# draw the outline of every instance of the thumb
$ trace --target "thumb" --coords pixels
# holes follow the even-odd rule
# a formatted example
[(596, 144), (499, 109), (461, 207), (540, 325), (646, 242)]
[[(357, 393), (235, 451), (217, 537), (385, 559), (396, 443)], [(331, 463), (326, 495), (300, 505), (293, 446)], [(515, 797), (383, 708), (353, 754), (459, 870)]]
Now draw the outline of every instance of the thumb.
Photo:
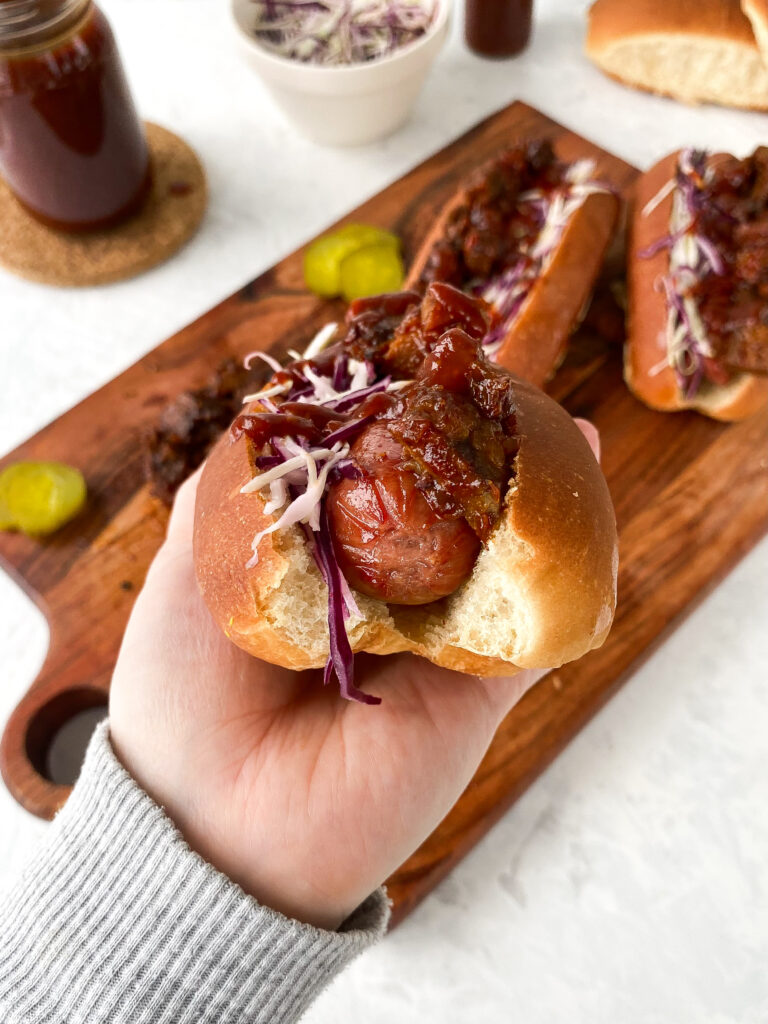
[(165, 540), (157, 552), (148, 570), (143, 592), (150, 592), (175, 579), (180, 571), (192, 572), (192, 549), (195, 506), (197, 489), (202, 471), (201, 467), (181, 485), (176, 494), (167, 527)]
[(600, 461), (601, 449), (600, 435), (596, 427), (590, 421), (575, 417), (574, 421), (584, 435), (592, 450), (598, 463)]

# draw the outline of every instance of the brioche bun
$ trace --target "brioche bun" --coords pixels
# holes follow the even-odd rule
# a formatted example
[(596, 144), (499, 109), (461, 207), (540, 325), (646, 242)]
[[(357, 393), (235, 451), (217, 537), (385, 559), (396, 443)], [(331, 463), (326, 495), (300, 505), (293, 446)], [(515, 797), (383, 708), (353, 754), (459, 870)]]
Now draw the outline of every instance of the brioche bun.
[(674, 370), (666, 364), (667, 350), (667, 301), (657, 282), (669, 272), (670, 251), (666, 247), (649, 258), (639, 258), (638, 253), (669, 233), (673, 194), (668, 195), (647, 214), (642, 211), (674, 175), (680, 153), (678, 151), (662, 159), (638, 179), (632, 205), (628, 243), (628, 331), (624, 354), (624, 377), (631, 391), (649, 407), (663, 411), (693, 409), (712, 418), (725, 421), (740, 420), (760, 410), (768, 401), (768, 379), (747, 373), (739, 373), (724, 387), (705, 382), (693, 398), (687, 400), (681, 393)]
[[(450, 597), (422, 607), (393, 606), (356, 593), (363, 621), (350, 621), (348, 632), (353, 650), (382, 654), (412, 651), (441, 666), (482, 676), (509, 674), (522, 667), (556, 667), (602, 644), (612, 623), (616, 597), (617, 539), (614, 513), (606, 482), (588, 443), (573, 420), (559, 405), (525, 382), (515, 382), (520, 447), (502, 519), (479, 556), (470, 578)], [(253, 447), (245, 435), (234, 443), (224, 436), (209, 456), (198, 488), (193, 552), (200, 589), (216, 621), (235, 644), (254, 656), (295, 670), (323, 667), (329, 655), (328, 592), (298, 526), (265, 536), (259, 547), (259, 562), (248, 570), (253, 536), (270, 522), (260, 493), (242, 494), (240, 488), (254, 476)]]
[[(570, 335), (576, 326), (590, 296), (601, 267), (605, 252), (614, 233), (619, 213), (619, 200), (612, 193), (596, 193), (588, 196), (570, 218), (557, 247), (545, 271), (535, 282), (494, 357), (494, 361), (516, 375), (540, 387), (552, 377), (564, 357)], [(471, 180), (449, 200), (417, 253), (404, 285), (405, 289), (416, 288), (434, 245), (443, 235), (453, 211), (465, 202)], [(494, 158), (476, 173), (481, 180), (494, 162)]]
[(763, 61), (749, 21), (736, 0), (596, 0), (589, 12), (586, 53), (602, 71), (625, 84), (694, 104), (704, 102), (762, 110), (768, 109), (768, 69)]

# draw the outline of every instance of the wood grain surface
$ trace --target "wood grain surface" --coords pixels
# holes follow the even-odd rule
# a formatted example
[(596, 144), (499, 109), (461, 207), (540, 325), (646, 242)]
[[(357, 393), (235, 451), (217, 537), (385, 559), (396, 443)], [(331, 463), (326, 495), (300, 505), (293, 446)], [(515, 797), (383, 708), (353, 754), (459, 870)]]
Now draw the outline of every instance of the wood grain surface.
[[(399, 922), (477, 841), (676, 624), (724, 576), (768, 528), (768, 410), (744, 423), (725, 426), (690, 413), (657, 414), (641, 406), (622, 384), (620, 350), (580, 330), (569, 356), (548, 390), (575, 415), (591, 418), (602, 434), (604, 467), (616, 508), (620, 535), (619, 605), (613, 630), (603, 648), (543, 679), (507, 717), (470, 786), (441, 825), (388, 882)], [(46, 614), (51, 631), (50, 650), (40, 673), (8, 721), (0, 747), (0, 767), (11, 794), (33, 813), (50, 819), (70, 792), (46, 778), (46, 751), (59, 726), (79, 710), (104, 703), (123, 628), (150, 561), (163, 536), (167, 514), (143, 484), (142, 436), (165, 404), (184, 389), (202, 385), (222, 359), (261, 347), (279, 352), (306, 341), (319, 326), (341, 313), (338, 307), (307, 294), (302, 284), (301, 253), (292, 253), (8, 455), (1, 463), (30, 458), (59, 459), (82, 468), (92, 497), (86, 513), (45, 543), (14, 534), (0, 534), (0, 562)], [(595, 157), (599, 173), (627, 193), (637, 171), (522, 104), (513, 104), (486, 120), (344, 218), (384, 225), (403, 236), (406, 256), (413, 254), (443, 202), (472, 167), (520, 138), (548, 135), (563, 158)]]

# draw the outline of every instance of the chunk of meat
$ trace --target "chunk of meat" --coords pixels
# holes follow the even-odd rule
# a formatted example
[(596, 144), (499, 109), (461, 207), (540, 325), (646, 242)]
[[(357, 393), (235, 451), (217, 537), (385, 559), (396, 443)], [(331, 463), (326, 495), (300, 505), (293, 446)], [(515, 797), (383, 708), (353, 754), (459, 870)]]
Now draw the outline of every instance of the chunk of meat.
[(753, 323), (729, 335), (726, 349), (722, 357), (724, 362), (730, 367), (739, 371), (760, 374), (768, 374), (768, 325), (764, 323)]

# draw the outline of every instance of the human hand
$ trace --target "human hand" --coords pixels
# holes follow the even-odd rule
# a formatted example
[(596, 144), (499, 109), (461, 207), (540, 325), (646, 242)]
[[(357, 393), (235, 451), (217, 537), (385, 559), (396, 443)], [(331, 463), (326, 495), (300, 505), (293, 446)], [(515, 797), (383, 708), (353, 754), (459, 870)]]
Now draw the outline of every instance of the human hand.
[[(151, 566), (129, 621), (113, 678), (110, 701), (111, 741), (121, 762), (177, 825), (191, 847), (263, 904), (308, 923), (334, 930), (430, 833), (449, 810), (471, 778), (504, 715), (545, 672), (525, 670), (510, 678), (482, 679), (445, 670), (414, 656), (356, 656), (356, 674), (362, 687), (384, 698), (376, 708), (342, 700), (334, 686), (323, 687), (321, 671), (298, 673), (256, 660), (231, 644), (214, 623), (197, 589), (191, 548), (197, 473), (179, 490), (164, 543)], [(594, 426), (578, 422), (597, 455), (599, 442)]]

